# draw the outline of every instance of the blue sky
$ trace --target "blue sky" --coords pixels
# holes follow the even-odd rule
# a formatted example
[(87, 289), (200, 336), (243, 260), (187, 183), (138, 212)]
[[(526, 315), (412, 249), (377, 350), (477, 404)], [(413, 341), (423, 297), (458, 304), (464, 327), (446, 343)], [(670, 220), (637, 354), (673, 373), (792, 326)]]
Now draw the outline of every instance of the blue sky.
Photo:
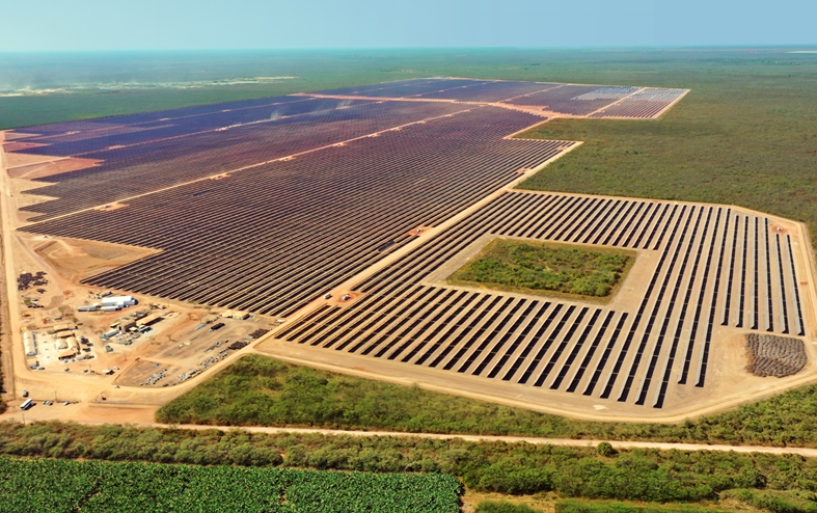
[(481, 47), (587, 47), (772, 45), (817, 46), (817, 0), (727, 0), (603, 0), (497, 0), (493, 1), (429, 0), (391, 1), (387, 0), (303, 1), (265, 0), (39, 0), (0, 0), (0, 51), (306, 48)]

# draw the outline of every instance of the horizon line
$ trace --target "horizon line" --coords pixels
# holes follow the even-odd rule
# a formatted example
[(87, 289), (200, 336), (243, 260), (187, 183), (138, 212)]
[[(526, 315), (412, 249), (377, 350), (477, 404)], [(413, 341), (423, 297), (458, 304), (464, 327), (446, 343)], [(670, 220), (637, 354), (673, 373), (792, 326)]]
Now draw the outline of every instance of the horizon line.
[(667, 45), (581, 46), (398, 46), (336, 47), (332, 48), (316, 47), (266, 47), (228, 48), (153, 48), (131, 49), (54, 49), (32, 50), (0, 50), (0, 55), (19, 54), (123, 53), (164, 53), (177, 52), (196, 53), (219, 52), (332, 52), (355, 51), (481, 51), (489, 50), (564, 51), (622, 51), (645, 50), (723, 50), (746, 49), (797, 49), (807, 51), (817, 50), (817, 42), (810, 44), (787, 44), (757, 45), (753, 44), (691, 45)]

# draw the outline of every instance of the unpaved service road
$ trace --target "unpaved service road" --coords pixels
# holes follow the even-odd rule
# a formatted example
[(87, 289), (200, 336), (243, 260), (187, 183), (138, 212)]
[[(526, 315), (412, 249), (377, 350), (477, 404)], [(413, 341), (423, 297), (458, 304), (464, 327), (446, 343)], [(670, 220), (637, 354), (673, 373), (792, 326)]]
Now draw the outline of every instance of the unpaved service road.
[[(115, 405), (83, 404), (46, 406), (39, 404), (25, 413), (25, 421), (38, 420), (42, 421), (51, 420), (71, 421), (90, 426), (110, 424), (112, 419), (117, 419), (117, 423), (126, 423), (131, 426), (146, 428), (168, 428), (200, 431), (216, 429), (222, 431), (240, 430), (251, 433), (270, 434), (290, 433), (309, 434), (321, 434), (334, 436), (387, 437), (417, 437), (426, 439), (445, 440), (459, 439), (474, 442), (493, 442), (516, 443), (522, 442), (539, 445), (549, 445), (569, 447), (594, 447), (603, 442), (609, 443), (616, 449), (650, 449), (688, 451), (705, 451), (772, 454), (778, 455), (793, 454), (809, 458), (817, 458), (817, 448), (753, 446), (749, 445), (737, 446), (718, 444), (673, 443), (584, 439), (569, 439), (516, 436), (501, 436), (374, 431), (363, 431), (286, 427), (244, 427), (201, 425), (170, 425), (153, 422), (155, 407)], [(13, 406), (8, 413), (0, 416), (0, 421), (23, 421), (23, 412)]]

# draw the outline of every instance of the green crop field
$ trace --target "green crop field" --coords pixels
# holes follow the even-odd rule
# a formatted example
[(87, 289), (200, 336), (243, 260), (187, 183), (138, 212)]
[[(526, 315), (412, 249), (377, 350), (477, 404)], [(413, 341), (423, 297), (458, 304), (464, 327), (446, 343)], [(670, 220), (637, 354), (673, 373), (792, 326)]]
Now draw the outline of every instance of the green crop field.
[(555, 293), (562, 295), (583, 298), (602, 298), (610, 295), (617, 284), (635, 260), (635, 253), (617, 250), (589, 248), (575, 245), (524, 241), (504, 239), (495, 239), (487, 244), (477, 256), (454, 273), (448, 280), (451, 284), (492, 288), (507, 291), (546, 295)]
[(0, 509), (4, 512), (116, 512), (120, 513), (191, 512), (347, 513), (458, 513), (460, 485), (453, 477), (437, 474), (381, 474), (219, 466), (209, 467), (147, 463), (82, 462), (62, 460), (0, 458)]

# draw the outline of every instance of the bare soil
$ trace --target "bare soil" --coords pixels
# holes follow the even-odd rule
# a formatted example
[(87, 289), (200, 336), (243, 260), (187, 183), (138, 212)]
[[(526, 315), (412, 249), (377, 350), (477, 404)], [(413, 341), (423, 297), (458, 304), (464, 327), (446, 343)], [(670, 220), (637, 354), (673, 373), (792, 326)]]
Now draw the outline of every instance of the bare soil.
[(174, 382), (177, 375), (181, 373), (181, 366), (175, 365), (167, 365), (161, 362), (157, 362), (147, 359), (142, 358), (129, 367), (127, 371), (118, 377), (115, 381), (118, 385), (125, 386), (141, 386), (151, 376), (161, 371), (164, 371), (165, 377), (156, 383), (160, 386)]
[(98, 166), (102, 161), (93, 159), (71, 158), (64, 158), (66, 159), (51, 160), (13, 167), (8, 170), (10, 177), (31, 180), (53, 176), (79, 170)]
[[(331, 298), (325, 302), (330, 305), (343, 308), (348, 306), (354, 303), (361, 297), (365, 295), (365, 294), (361, 292), (350, 291), (341, 292), (333, 293), (332, 298)], [(345, 301), (341, 299), (344, 295), (348, 295), (351, 297)]]
[(4, 151), (9, 152), (16, 152), (23, 151), (28, 149), (41, 147), (46, 146), (45, 144), (28, 142), (7, 142), (3, 143), (3, 147)]
[(19, 153), (5, 153), (4, 158), (5, 162), (5, 166), (8, 170), (16, 167), (59, 160), (64, 159), (61, 157), (57, 157), (46, 155), (42, 155)]
[(406, 234), (412, 236), (421, 236), (428, 233), (433, 227), (429, 226), (419, 226), (407, 232)]
[(34, 251), (43, 258), (65, 279), (73, 282), (77, 282), (87, 277), (146, 257), (159, 252), (152, 249), (73, 239), (51, 239), (34, 246)]
[(10, 141), (30, 137), (34, 137), (40, 135), (40, 134), (13, 132), (0, 131), (0, 142), (6, 141)]

